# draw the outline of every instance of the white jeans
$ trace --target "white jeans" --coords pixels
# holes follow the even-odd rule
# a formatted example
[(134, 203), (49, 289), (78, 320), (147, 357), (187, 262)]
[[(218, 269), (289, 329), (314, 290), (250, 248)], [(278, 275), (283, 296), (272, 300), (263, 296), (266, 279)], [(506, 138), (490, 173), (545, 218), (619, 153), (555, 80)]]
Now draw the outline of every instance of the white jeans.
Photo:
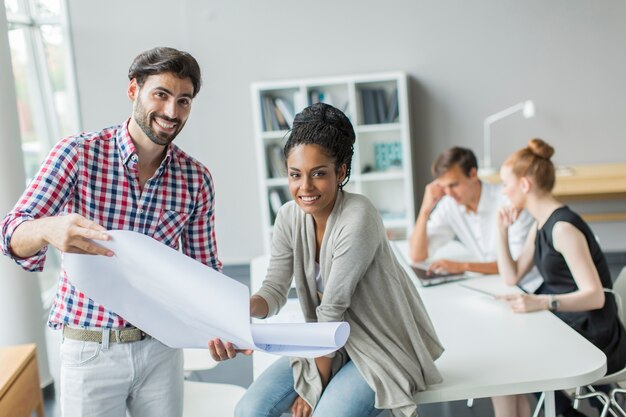
[(112, 343), (108, 346), (99, 343), (78, 341), (65, 338), (60, 349), (61, 363), (60, 386), (62, 417), (127, 417), (126, 411), (130, 417), (181, 417), (183, 405), (183, 357), (181, 349), (172, 349), (151, 338), (129, 343)]

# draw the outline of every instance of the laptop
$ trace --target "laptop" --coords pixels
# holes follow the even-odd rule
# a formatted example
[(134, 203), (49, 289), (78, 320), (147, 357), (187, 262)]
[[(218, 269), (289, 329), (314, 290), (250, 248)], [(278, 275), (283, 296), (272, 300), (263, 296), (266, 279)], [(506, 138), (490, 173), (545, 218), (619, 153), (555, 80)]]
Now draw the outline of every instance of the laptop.
[(425, 287), (430, 286), (442, 284), (462, 280), (467, 278), (467, 275), (464, 273), (459, 273), (453, 274), (445, 273), (441, 274), (435, 273), (429, 273), (428, 270), (420, 267), (411, 265), (411, 269), (417, 278), (421, 285)]
[(428, 264), (424, 262), (411, 265), (406, 255), (408, 254), (408, 247), (407, 242), (390, 241), (391, 246), (397, 257), (404, 264), (409, 266), (417, 280), (421, 285), (425, 287), (442, 284), (449, 282), (453, 282), (465, 279), (469, 276), (464, 273), (451, 274), (445, 273), (446, 274), (428, 273)]

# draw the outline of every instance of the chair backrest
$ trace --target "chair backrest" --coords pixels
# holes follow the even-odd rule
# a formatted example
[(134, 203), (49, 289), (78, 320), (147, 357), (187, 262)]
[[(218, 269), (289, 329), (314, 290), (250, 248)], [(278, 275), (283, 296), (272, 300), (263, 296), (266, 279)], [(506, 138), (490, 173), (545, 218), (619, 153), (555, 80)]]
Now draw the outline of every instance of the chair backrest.
[(616, 296), (616, 300), (618, 308), (618, 313), (622, 322), (626, 327), (626, 312), (624, 308), (624, 302), (626, 302), (626, 265), (621, 271), (613, 284), (613, 291)]
[(184, 361), (184, 371), (186, 372), (199, 371), (211, 369), (218, 365), (218, 362), (212, 359), (209, 353), (208, 349), (183, 349)]

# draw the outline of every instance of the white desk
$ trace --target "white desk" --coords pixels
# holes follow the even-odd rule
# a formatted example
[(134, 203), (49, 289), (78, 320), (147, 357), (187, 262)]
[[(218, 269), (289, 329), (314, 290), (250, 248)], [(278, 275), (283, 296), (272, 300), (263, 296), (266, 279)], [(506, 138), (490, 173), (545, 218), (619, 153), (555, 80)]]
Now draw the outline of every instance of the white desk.
[[(417, 404), (546, 391), (546, 417), (555, 417), (553, 391), (589, 384), (604, 375), (606, 370), (606, 358), (604, 354), (563, 322), (549, 312), (514, 314), (506, 304), (464, 288), (455, 283), (422, 289), (418, 284), (418, 291), (446, 350), (436, 363), (445, 381), (415, 396)], [(495, 276), (473, 278), (464, 282), (498, 293), (520, 291), (514, 287), (507, 287)], [(252, 289), (262, 280), (267, 268), (268, 257), (255, 259), (252, 266)], [(400, 251), (406, 252), (406, 244), (399, 244)]]

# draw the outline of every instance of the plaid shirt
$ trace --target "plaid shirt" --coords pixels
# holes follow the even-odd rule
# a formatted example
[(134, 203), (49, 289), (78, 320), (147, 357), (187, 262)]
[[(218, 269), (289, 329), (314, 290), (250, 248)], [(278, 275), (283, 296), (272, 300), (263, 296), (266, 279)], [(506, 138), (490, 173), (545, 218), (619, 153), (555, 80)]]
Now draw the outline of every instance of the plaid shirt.
[[(145, 234), (175, 249), (181, 244), (183, 253), (214, 269), (221, 270), (221, 264), (218, 259), (214, 230), (214, 190), (211, 175), (205, 167), (173, 144), (169, 145), (166, 156), (154, 175), (140, 188), (135, 149), (129, 133), (128, 120), (123, 124), (92, 133), (85, 133), (61, 140), (52, 150), (14, 208), (0, 224), (0, 248), (4, 254), (10, 256), (23, 268), (30, 271), (42, 271), (45, 262), (47, 246), (30, 258), (16, 259), (9, 251), (11, 237), (16, 228), (25, 221), (58, 214), (76, 213), (96, 222), (109, 230), (130, 230)], [(90, 299), (76, 289), (62, 266), (59, 286), (49, 318), (49, 325), (55, 329), (67, 324), (76, 326), (118, 328), (131, 325), (121, 317)]]

